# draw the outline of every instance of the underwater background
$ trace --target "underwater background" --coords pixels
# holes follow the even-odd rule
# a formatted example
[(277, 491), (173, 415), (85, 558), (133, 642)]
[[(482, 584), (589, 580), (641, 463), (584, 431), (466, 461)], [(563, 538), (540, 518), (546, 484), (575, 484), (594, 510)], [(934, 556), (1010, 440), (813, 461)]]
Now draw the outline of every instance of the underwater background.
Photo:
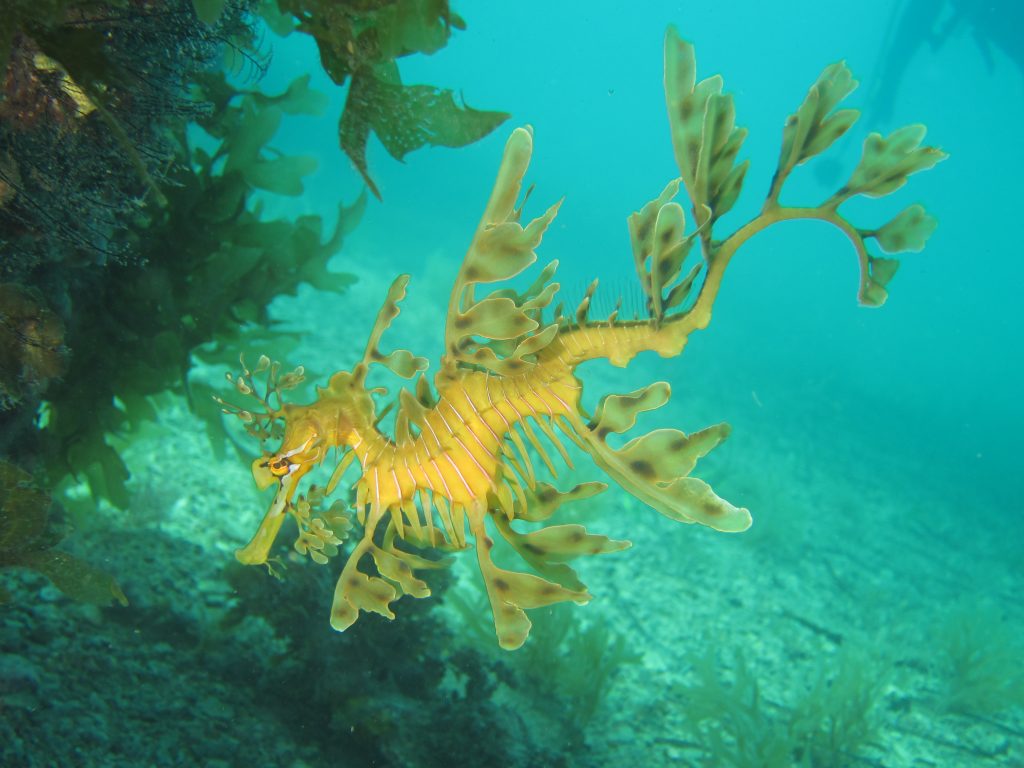
[[(326, 74), (313, 35), (266, 29), (267, 6), (228, 4), (215, 22), (249, 28), (245, 46), (222, 32), (204, 37), (196, 67), (226, 70), (231, 88), (279, 95), (303, 75), (323, 96), (260, 123), (261, 102), (215, 124), (216, 109), (164, 108), (195, 169), (227, 135), (239, 157), (251, 145), (266, 159), (306, 156), (296, 185), (265, 178), (228, 155), (188, 179), (140, 151), (175, 215), (144, 215), (128, 205), (104, 225), (110, 253), (34, 232), (31, 210), (7, 217), (35, 182), (17, 152), (56, 152), (25, 138), (61, 107), (29, 113), (9, 80), (0, 117), (0, 347), (3, 511), (0, 550), (0, 766), (269, 766), (1024, 766), (1024, 531), (1018, 439), (1024, 428), (1021, 289), (1024, 284), (1018, 186), (1024, 170), (1024, 13), (1018, 3), (941, 1), (794, 3), (458, 3), (464, 24), (437, 53), (399, 58), (402, 81), (451, 89), (473, 108), (511, 114), (465, 147), (413, 150), (399, 163), (371, 136), (365, 162), (380, 199), (338, 144), (347, 91)], [(883, 308), (858, 306), (856, 258), (842, 234), (818, 222), (785, 222), (749, 241), (731, 265), (710, 323), (672, 360), (645, 353), (625, 369), (589, 362), (579, 372), (588, 409), (606, 392), (627, 392), (659, 379), (672, 383), (673, 403), (644, 423), (692, 431), (726, 420), (733, 434), (695, 473), (754, 516), (753, 528), (738, 536), (671, 522), (616, 487), (574, 507), (573, 519), (634, 547), (579, 564), (593, 601), (530, 611), (535, 626), (522, 650), (499, 650), (470, 552), (429, 579), (435, 597), (399, 600), (393, 623), (370, 614), (342, 635), (327, 623), (337, 561), (321, 566), (281, 550), (282, 579), (234, 561), (268, 506), (248, 471), (257, 445), (207, 404), (213, 391), (230, 400), (223, 373), (266, 352), (316, 385), (358, 361), (389, 283), (403, 271), (413, 279), (387, 342), (427, 357), (436, 371), (450, 287), (490, 192), (505, 140), (516, 125), (534, 128), (528, 217), (566, 198), (538, 251), (541, 264), (557, 258), (565, 304), (573, 307), (596, 276), (598, 314), (640, 302), (625, 219), (677, 177), (663, 95), (663, 38), (670, 23), (695, 45), (699, 78), (721, 73), (748, 136), (740, 156), (751, 160), (741, 199), (717, 226), (730, 232), (759, 211), (777, 160), (782, 127), (825, 65), (844, 58), (861, 84), (848, 100), (862, 119), (828, 151), (795, 171), (782, 199), (820, 201), (841, 186), (858, 162), (865, 135), (919, 122), (950, 158), (885, 199), (852, 201), (851, 218), (879, 225), (917, 202), (940, 222), (923, 252), (904, 254)], [(84, 41), (33, 15), (37, 6), (4, 1), (5, 18), (19, 20), (9, 72), (29, 39), (68, 72), (28, 59), (67, 98), (75, 61), (58, 50)], [(12, 320), (27, 301), (39, 323), (60, 316), (59, 362), (28, 375)], [(101, 75), (82, 97), (141, 137), (157, 98), (137, 127)], [(201, 196), (234, 164), (250, 175), (214, 226), (202, 215), (222, 199)], [(584, 458), (557, 479), (559, 487), (608, 478)], [(191, 3), (109, 3), (118, 12), (168, 10), (194, 18)], [(227, 105), (218, 86), (193, 81), (194, 101)], [(301, 221), (308, 237), (256, 227), (255, 221)], [(38, 554), (60, 549), (83, 564), (65, 572)], [(278, 3), (279, 12), (323, 14), (331, 3)], [(86, 130), (69, 122), (58, 132), (64, 148)], [(343, 204), (344, 238), (327, 248)], [(169, 369), (131, 367), (148, 354)], [(435, 9), (443, 3), (365, 3)]]

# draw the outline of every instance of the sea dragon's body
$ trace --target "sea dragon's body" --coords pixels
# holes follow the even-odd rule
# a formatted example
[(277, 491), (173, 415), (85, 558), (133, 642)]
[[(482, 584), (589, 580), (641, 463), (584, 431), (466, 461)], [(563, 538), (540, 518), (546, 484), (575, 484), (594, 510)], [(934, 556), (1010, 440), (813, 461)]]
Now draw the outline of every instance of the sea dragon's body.
[[(462, 549), (474, 542), (502, 647), (517, 648), (531, 628), (524, 610), (563, 601), (586, 602), (591, 596), (566, 561), (578, 556), (619, 550), (629, 544), (589, 533), (581, 525), (555, 525), (522, 532), (514, 522), (542, 523), (563, 503), (593, 496), (607, 486), (588, 482), (563, 493), (537, 478), (528, 443), (554, 476), (558, 471), (545, 442), (571, 467), (571, 456), (558, 434), (570, 439), (626, 490), (670, 518), (735, 533), (750, 526), (750, 513), (718, 497), (704, 481), (689, 476), (697, 461), (729, 434), (724, 423), (690, 434), (663, 428), (613, 448), (606, 438), (633, 428), (639, 413), (665, 405), (671, 390), (660, 381), (630, 394), (605, 396), (592, 416), (583, 411), (576, 368), (598, 357), (622, 367), (643, 350), (670, 357), (680, 354), (690, 333), (707, 326), (725, 268), (738, 248), (754, 234), (779, 221), (810, 218), (831, 222), (851, 239), (861, 263), (861, 301), (880, 305), (896, 261), (868, 255), (864, 239), (873, 238), (889, 250), (917, 249), (935, 223), (916, 205), (879, 230), (857, 230), (836, 211), (853, 194), (881, 195), (901, 185), (909, 173), (932, 166), (944, 155), (919, 144), (924, 130), (913, 126), (884, 139), (875, 133), (866, 142), (864, 159), (845, 188), (817, 208), (790, 208), (778, 204), (780, 186), (793, 167), (826, 148), (852, 124), (855, 112), (833, 108), (855, 85), (843, 64), (827, 68), (784, 131), (783, 153), (766, 204), (758, 216), (722, 242), (711, 239), (712, 223), (734, 204), (747, 164), (734, 162), (745, 132), (733, 125), (732, 98), (722, 94), (720, 77), (696, 83), (692, 48), (670, 31), (666, 44), (666, 93), (681, 177), (629, 219), (634, 261), (647, 301), (649, 319), (589, 318), (592, 285), (572, 317), (545, 315), (557, 289), (552, 262), (524, 292), (505, 287), (478, 300), (475, 288), (515, 277), (535, 261), (535, 251), (559, 204), (523, 227), (517, 205), (533, 146), (530, 129), (517, 129), (509, 139), (492, 195), (456, 280), (446, 320), (445, 349), (433, 391), (421, 374), (414, 393), (401, 389), (392, 438), (379, 431), (373, 390), (365, 386), (369, 366), (380, 363), (406, 379), (421, 373), (427, 362), (402, 349), (383, 355), (378, 342), (397, 314), (409, 276), (394, 281), (358, 366), (335, 374), (310, 405), (283, 404), (279, 392), (301, 379), (301, 371), (282, 378), (266, 358), (234, 381), (240, 392), (257, 396), (266, 411), (258, 414), (224, 404), (264, 439), (279, 419), (286, 424), (280, 447), (254, 462), (253, 473), (260, 487), (278, 486), (275, 498), (254, 538), (237, 555), (244, 564), (264, 564), (285, 517), (292, 516), (300, 528), (296, 548), (322, 563), (337, 551), (346, 518), (318, 508), (354, 463), (360, 471), (355, 487), (355, 507), (362, 529), (337, 583), (330, 621), (337, 630), (347, 629), (365, 609), (393, 618), (390, 603), (402, 593), (423, 598), (430, 590), (414, 572), (439, 565), (398, 545), (401, 540), (421, 549)], [(492, 561), (492, 528), (533, 568), (533, 574), (503, 570)], [(303, 476), (339, 450), (344, 454), (326, 487), (295, 496)], [(683, 183), (690, 197), (696, 228), (686, 236), (684, 209), (672, 200)], [(693, 244), (699, 242), (701, 259), (684, 274), (683, 266)], [(269, 370), (266, 396), (257, 395), (254, 375)], [(367, 554), (375, 562), (377, 576), (359, 570)]]

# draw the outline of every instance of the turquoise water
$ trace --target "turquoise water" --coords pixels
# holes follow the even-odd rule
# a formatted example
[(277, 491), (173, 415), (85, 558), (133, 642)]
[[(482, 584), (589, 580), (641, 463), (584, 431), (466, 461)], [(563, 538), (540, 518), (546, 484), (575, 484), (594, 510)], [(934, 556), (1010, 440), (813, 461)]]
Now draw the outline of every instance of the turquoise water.
[[(1024, 40), (1004, 32), (1024, 25), (1013, 4), (866, 1), (858, 4), (767, 3), (465, 3), (457, 8), (469, 26), (437, 54), (401, 60), (403, 80), (458, 89), (470, 106), (512, 113), (493, 134), (467, 148), (419, 150), (398, 164), (372, 141), (368, 164), (384, 200), (373, 201), (331, 266), (360, 278), (344, 297), (307, 291), (275, 303), (271, 314), (299, 336), (285, 364), (304, 364), (315, 382), (356, 364), (387, 286), (399, 272), (412, 275), (409, 296), (385, 342), (438, 360), (449, 288), (482, 212), (508, 135), (515, 126), (532, 125), (534, 145), (527, 218), (565, 197), (539, 251), (541, 264), (555, 258), (570, 307), (596, 276), (600, 302), (637, 295), (625, 219), (676, 177), (662, 87), (662, 45), (668, 23), (696, 46), (699, 78), (721, 72), (748, 136), (740, 156), (752, 161), (739, 204), (715, 228), (724, 235), (758, 213), (775, 167), (782, 126), (825, 65), (844, 58), (862, 85), (848, 100), (865, 115), (825, 156), (797, 170), (782, 196), (786, 204), (815, 204), (836, 190), (855, 167), (865, 134), (919, 122), (950, 158), (883, 200), (856, 200), (843, 210), (865, 228), (883, 224), (910, 203), (921, 203), (940, 221), (924, 252), (904, 254), (884, 308), (857, 306), (857, 259), (844, 236), (822, 223), (794, 222), (775, 226), (746, 243), (728, 269), (709, 329), (694, 334), (679, 359), (642, 355), (626, 371), (591, 363), (581, 369), (586, 404), (663, 379), (674, 389), (672, 404), (643, 423), (692, 431), (726, 420), (733, 433), (696, 471), (723, 497), (752, 511), (754, 527), (739, 536), (671, 522), (616, 488), (568, 514), (594, 532), (633, 541), (633, 548), (589, 560), (578, 568), (594, 597), (590, 605), (537, 609), (527, 646), (513, 653), (497, 650), (471, 552), (433, 583), (441, 598), (395, 603), (395, 623), (367, 615), (343, 635), (332, 632), (327, 620), (338, 560), (324, 567), (292, 559), (280, 584), (260, 569), (233, 566), (233, 552), (255, 529), (270, 499), (255, 494), (245, 461), (216, 458), (182, 402), (167, 406), (159, 428), (124, 447), (133, 475), (131, 514), (108, 509), (83, 529), (80, 549), (113, 571), (133, 603), (129, 610), (55, 609), (58, 596), (0, 615), (4, 623), (0, 674), (11, 765), (562, 766), (1024, 766), (1024, 617), (1021, 606), (1024, 550), (1018, 434), (1024, 429), (1019, 184), (1023, 170)], [(288, 117), (273, 144), (288, 154), (314, 154), (320, 163), (301, 198), (266, 198), (267, 213), (334, 215), (363, 185), (336, 143), (344, 93), (323, 76), (310, 40), (267, 36), (274, 59), (259, 88), (276, 93), (303, 72), (331, 99), (323, 117)], [(581, 460), (559, 484), (608, 479), (597, 466)], [(63, 743), (51, 752), (14, 748), (48, 731)], [(928, 27), (949, 33), (929, 41)]]

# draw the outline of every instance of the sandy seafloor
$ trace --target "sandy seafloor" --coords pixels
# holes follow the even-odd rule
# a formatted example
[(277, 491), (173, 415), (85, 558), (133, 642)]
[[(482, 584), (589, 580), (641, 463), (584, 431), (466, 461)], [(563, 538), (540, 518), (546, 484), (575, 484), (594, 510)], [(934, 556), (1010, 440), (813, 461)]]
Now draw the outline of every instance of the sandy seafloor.
[[(940, 522), (985, 502), (974, 490), (953, 487), (925, 461), (887, 452), (859, 431), (842, 429), (851, 417), (819, 398), (777, 433), (771, 395), (762, 392), (749, 403), (749, 416), (703, 473), (723, 496), (740, 500), (754, 511), (755, 527), (743, 536), (727, 536), (671, 522), (613, 488), (577, 517), (593, 531), (633, 540), (634, 548), (584, 562), (580, 570), (596, 599), (588, 606), (567, 609), (586, 626), (603, 626), (622, 638), (634, 658), (615, 671), (593, 715), (573, 734), (529, 688), (499, 686), (493, 695), (561, 763), (524, 763), (510, 756), (508, 763), (595, 766), (698, 764), (702, 754), (686, 727), (684, 704), (697, 660), (713, 652), (724, 670), (733, 669), (738, 652), (757, 676), (766, 721), (776, 722), (793, 697), (834, 673), (844, 653), (877, 685), (871, 719), (878, 725), (868, 744), (838, 764), (877, 766), (1021, 766), (1024, 759), (1024, 711), (963, 715), (946, 711), (948, 626), (959, 611), (973, 620), (1001, 616), (1020, 627), (1021, 567), (997, 530), (968, 540)], [(0, 734), (5, 766), (209, 765), (358, 766), (363, 763), (300, 726), (307, 712), (283, 718), (259, 680), (294, 649), (258, 618), (222, 630), (218, 624), (237, 601), (224, 575), (234, 549), (248, 538), (263, 510), (243, 464), (213, 462), (203, 430), (180, 404), (169, 403), (158, 428), (129, 447), (136, 501), (127, 513), (107, 508), (75, 535), (76, 549), (118, 576), (132, 605), (101, 610), (69, 603), (50, 587), (0, 613)], [(402, 341), (416, 349), (417, 335), (438, 327), (439, 309), (411, 298), (400, 320)], [(690, 429), (713, 420), (716, 403), (677, 393), (670, 419)], [(342, 300), (353, 317), (371, 316), (385, 282), (365, 272), (360, 287)], [(628, 372), (607, 371), (600, 388), (615, 391), (652, 376), (643, 360)], [(453, 592), (476, 596), (472, 552), (463, 554)], [(435, 604), (470, 646), (501, 656), (465, 629), (463, 619)], [(426, 765), (414, 746), (385, 731), (405, 765)], [(582, 462), (563, 482), (600, 478), (600, 472)], [(332, 641), (325, 604), (309, 606), (326, 639)], [(561, 647), (554, 669), (581, 663), (571, 647)], [(471, 754), (448, 757), (450, 765), (478, 765)], [(377, 617), (365, 617), (347, 633), (358, 643), (361, 628)], [(24, 582), (26, 595), (38, 587), (31, 577), (4, 577)], [(443, 285), (420, 286), (421, 292), (443, 296)], [(308, 369), (329, 365), (312, 353)], [(398, 632), (409, 597), (398, 603)], [(447, 717), (438, 711), (436, 728), (443, 733)], [(348, 353), (357, 354), (360, 335), (354, 335)]]
[[(396, 637), (410, 611), (427, 609), (451, 624), (450, 646), (424, 649), (424, 659), (454, 659), (463, 643), (486, 660), (501, 656), (452, 605), (476, 597), (473, 554), (464, 552), (443, 602), (400, 600), (394, 625), (367, 616), (341, 638), (328, 628), (329, 596), (258, 610), (239, 583), (232, 552), (250, 537), (265, 509), (243, 461), (215, 459), (203, 427), (174, 398), (161, 402), (161, 421), (125, 448), (132, 472), (132, 507), (77, 517), (67, 546), (118, 577), (131, 605), (100, 610), (71, 603), (28, 573), (0, 572), (18, 599), (0, 613), (0, 765), (7, 766), (363, 766), (344, 734), (387, 745), (377, 765), (701, 765), (704, 754), (686, 718), (701, 661), (711, 654), (727, 680), (742, 659), (759, 683), (759, 713), (742, 732), (783, 731), (794, 702), (841, 668), (856, 669), (871, 688), (873, 732), (855, 755), (840, 755), (838, 766), (1024, 766), (1024, 709), (1007, 706), (964, 714), (950, 709), (950, 647), (964, 625), (984, 640), (981, 655), (1020, 677), (1022, 563), (1019, 472), (1013, 458), (1020, 429), (1019, 258), (1019, 235), (998, 223), (1019, 217), (1019, 81), (1002, 59), (991, 73), (965, 37), (946, 56), (922, 60), (901, 96), (899, 120), (923, 120), (954, 159), (907, 185), (942, 221), (924, 256), (907, 256), (887, 307), (873, 312), (854, 307), (853, 262), (846, 243), (807, 228), (789, 239), (768, 235), (726, 285), (711, 330), (695, 335), (680, 361), (639, 359), (626, 371), (595, 367), (580, 371), (590, 406), (603, 393), (630, 391), (661, 377), (673, 383), (674, 401), (645, 424), (694, 430), (727, 419), (735, 431), (696, 471), (732, 502), (751, 508), (756, 524), (738, 537), (669, 522), (613, 487), (570, 518), (635, 546), (579, 565), (595, 600), (560, 613), (619, 638), (626, 649), (591, 717), (581, 719), (579, 671), (601, 661), (570, 646), (542, 647), (544, 631), (559, 628), (542, 610), (521, 662), (512, 656), (483, 701), (457, 677), (428, 701), (332, 689), (354, 644)], [(493, 58), (487, 68), (466, 68), (459, 47), (405, 70), (411, 78), (465, 89), (480, 108), (508, 108), (516, 116), (493, 137), (463, 151), (414, 154), (403, 168), (370, 148), (386, 203), (372, 207), (333, 265), (361, 279), (343, 298), (305, 293), (276, 305), (273, 314), (304, 334), (286, 364), (304, 364), (315, 383), (356, 361), (387, 284), (397, 271), (413, 272), (410, 296), (385, 343), (436, 356), (451, 278), (483, 202), (508, 128), (529, 121), (537, 128), (537, 190), (530, 214), (566, 193), (568, 202), (540, 252), (541, 263), (560, 257), (570, 300), (593, 275), (628, 287), (629, 255), (623, 219), (674, 175), (659, 90), (661, 29), (675, 19), (696, 42), (703, 73), (723, 71), (751, 137), (747, 145), (757, 179), (746, 192), (756, 207), (776, 156), (779, 126), (823, 65), (847, 53), (867, 81), (887, 3), (845, 7), (803, 2), (792, 18), (800, 46), (764, 34), (765, 24), (782, 24), (773, 6), (743, 6), (750, 23), (728, 28), (709, 7), (653, 14), (643, 33), (587, 19), (573, 47), (539, 46), (526, 57), (518, 40), (537, 26), (537, 9), (509, 19), (470, 14), (466, 45)], [(333, 210), (339, 196), (351, 201), (358, 184), (335, 153), (301, 200), (281, 204), (287, 211)], [(302, 611), (301, 629), (282, 634), (266, 617), (289, 610)], [(585, 460), (562, 483), (606, 479)], [(501, 731), (472, 730), (472, 711), (501, 719)], [(315, 565), (292, 563), (287, 576), (303, 586)], [(310, 144), (334, 147), (333, 116)], [(647, 147), (661, 147), (657, 163), (634, 160)], [(266, 90), (282, 87), (307, 61), (281, 79), (267, 78)], [(554, 28), (571, 28), (568, 19), (543, 17)], [(630, 68), (606, 52), (626, 49)], [(312, 670), (297, 665), (310, 657), (324, 660)], [(378, 667), (366, 679), (387, 679)]]

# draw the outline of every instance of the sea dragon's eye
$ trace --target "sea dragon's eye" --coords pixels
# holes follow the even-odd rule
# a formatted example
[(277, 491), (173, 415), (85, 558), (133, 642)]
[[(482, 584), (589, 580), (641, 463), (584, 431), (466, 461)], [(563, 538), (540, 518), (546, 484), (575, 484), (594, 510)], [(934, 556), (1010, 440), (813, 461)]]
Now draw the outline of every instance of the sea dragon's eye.
[(267, 462), (267, 466), (273, 475), (279, 477), (285, 476), (289, 473), (291, 464), (290, 465), (289, 457), (278, 457)]
[[(299, 462), (297, 459), (294, 463), (291, 458), (299, 454), (305, 452), (311, 440), (308, 440), (300, 446), (283, 454), (279, 454), (268, 457), (259, 463), (259, 466), (268, 470), (275, 477), (281, 478), (290, 474)], [(316, 455), (319, 456), (319, 450)], [(317, 460), (315, 456), (313, 460)]]

